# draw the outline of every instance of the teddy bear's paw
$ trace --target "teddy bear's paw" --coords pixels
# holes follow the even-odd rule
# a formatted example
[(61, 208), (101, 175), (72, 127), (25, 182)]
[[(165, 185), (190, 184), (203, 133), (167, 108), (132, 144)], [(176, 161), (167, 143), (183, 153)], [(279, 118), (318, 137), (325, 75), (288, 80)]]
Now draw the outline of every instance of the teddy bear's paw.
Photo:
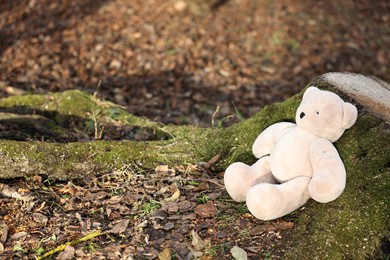
[(247, 195), (246, 203), (249, 210), (256, 218), (263, 220), (270, 220), (279, 217), (279, 213), (282, 200), (282, 197), (279, 190), (275, 186), (271, 184), (262, 183), (254, 186), (249, 189)]
[(252, 184), (250, 174), (249, 166), (240, 162), (236, 162), (238, 163), (234, 163), (227, 168), (224, 175), (224, 181), (225, 187), (228, 193), (233, 200), (240, 202), (244, 202), (246, 199), (246, 194), (249, 188)]
[(308, 188), (310, 196), (316, 201), (322, 203), (326, 203), (334, 200), (338, 197), (339, 197), (342, 192), (344, 189), (345, 185), (334, 183), (330, 181), (320, 177), (316, 178), (315, 176), (310, 182)]

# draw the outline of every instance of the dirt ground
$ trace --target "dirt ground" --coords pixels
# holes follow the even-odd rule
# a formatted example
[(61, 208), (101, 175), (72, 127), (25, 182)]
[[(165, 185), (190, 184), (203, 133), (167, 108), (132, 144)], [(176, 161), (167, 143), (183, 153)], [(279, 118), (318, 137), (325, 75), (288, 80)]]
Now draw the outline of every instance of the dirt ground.
[[(188, 0), (58, 0), (21, 0), (0, 2), (0, 92), (2, 96), (22, 94), (28, 92), (40, 93), (76, 88), (97, 93), (102, 97), (127, 107), (131, 113), (163, 123), (226, 126), (252, 115), (265, 105), (283, 100), (296, 93), (315, 77), (330, 71), (346, 71), (377, 76), (390, 82), (390, 1), (299, 1), (241, 0), (219, 1), (222, 5), (200, 13)], [(236, 246), (236, 255), (242, 249), (253, 259), (283, 258), (283, 252), (278, 247), (294, 226), (293, 219), (287, 218), (266, 222), (256, 220), (249, 214), (244, 205), (234, 203), (223, 189), (222, 173), (212, 172), (211, 164), (158, 166), (155, 170), (143, 169), (136, 165), (99, 176), (87, 176), (82, 180), (67, 183), (50, 181), (40, 177), (2, 181), (0, 197), (0, 259), (18, 258), (31, 259), (67, 242), (73, 243), (62, 252), (53, 256), (58, 259), (87, 258), (94, 259), (129, 259), (133, 258), (188, 259), (195, 257), (206, 259), (232, 259), (231, 249)], [(103, 230), (94, 238), (79, 239), (97, 230)]]
[[(209, 13), (199, 16), (192, 14), (185, 8), (190, 0), (128, 0), (124, 1), (94, 0), (63, 0), (59, 1), (39, 0), (21, 0), (2, 3), (0, 7), (0, 89), (3, 95), (17, 94), (26, 91), (58, 91), (70, 88), (80, 88), (93, 92), (97, 90), (104, 97), (128, 107), (132, 113), (165, 123), (210, 125), (212, 116), (219, 106), (217, 118), (229, 124), (242, 117), (249, 117), (266, 104), (281, 101), (299, 91), (315, 77), (330, 71), (346, 71), (374, 75), (390, 81), (389, 52), (390, 38), (389, 15), (390, 3), (386, 1), (269, 1), (231, 0)], [(195, 2), (205, 2), (201, 0), (191, 0)]]

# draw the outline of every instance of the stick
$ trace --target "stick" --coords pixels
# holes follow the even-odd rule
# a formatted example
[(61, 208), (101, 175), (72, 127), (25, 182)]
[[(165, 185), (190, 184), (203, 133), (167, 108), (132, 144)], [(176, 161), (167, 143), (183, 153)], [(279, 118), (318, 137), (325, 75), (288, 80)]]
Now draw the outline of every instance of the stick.
[(79, 239), (68, 242), (58, 246), (55, 248), (45, 253), (44, 255), (37, 257), (37, 260), (40, 260), (48, 257), (54, 254), (64, 250), (68, 245), (73, 246), (79, 244), (79, 243), (87, 241), (101, 235), (102, 233), (102, 231), (101, 230), (97, 230)]

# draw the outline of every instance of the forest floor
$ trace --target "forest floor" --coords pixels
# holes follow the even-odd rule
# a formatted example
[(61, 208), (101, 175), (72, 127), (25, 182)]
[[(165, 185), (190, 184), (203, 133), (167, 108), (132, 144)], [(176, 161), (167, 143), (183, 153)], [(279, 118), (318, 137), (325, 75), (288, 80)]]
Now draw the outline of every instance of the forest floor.
[[(166, 124), (192, 124), (204, 127), (230, 125), (251, 116), (267, 104), (281, 101), (298, 92), (315, 77), (330, 71), (346, 71), (377, 76), (390, 82), (390, 14), (390, 3), (386, 1), (280, 1), (230, 0), (217, 8), (197, 14), (197, 9), (189, 4), (189, 0), (86, 0), (36, 1), (21, 0), (0, 3), (0, 93), (4, 96), (79, 88), (124, 106), (133, 114)], [(105, 259), (136, 258), (185, 259), (195, 257), (222, 259), (232, 257), (230, 250), (234, 247), (238, 255), (242, 248), (253, 258), (265, 259), (282, 257), (283, 253), (278, 248), (295, 224), (288, 217), (268, 222), (258, 221), (249, 214), (244, 205), (235, 203), (229, 198), (223, 188), (222, 173), (212, 172), (211, 162), (194, 165), (160, 165), (155, 170), (141, 169), (136, 164), (117, 171), (70, 182), (51, 182), (40, 177), (2, 181), (0, 199), (0, 257), (32, 258), (67, 242), (74, 241), (63, 253), (55, 255), (59, 259), (84, 258)], [(82, 242), (77, 240), (97, 230), (102, 230), (102, 234)]]

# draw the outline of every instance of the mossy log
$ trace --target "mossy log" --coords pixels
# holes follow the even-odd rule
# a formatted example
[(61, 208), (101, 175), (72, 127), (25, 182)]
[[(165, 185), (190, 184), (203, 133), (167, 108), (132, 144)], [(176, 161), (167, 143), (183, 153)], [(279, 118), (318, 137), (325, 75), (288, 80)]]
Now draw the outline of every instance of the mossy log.
[[(0, 179), (45, 175), (50, 179), (68, 180), (111, 171), (131, 164), (150, 169), (162, 164), (177, 165), (207, 161), (219, 154), (219, 159), (214, 166), (216, 170), (222, 171), (234, 161), (242, 161), (249, 164), (256, 161), (251, 152), (252, 143), (260, 132), (268, 126), (279, 121), (293, 121), (296, 109), (301, 99), (303, 92), (283, 102), (267, 106), (251, 118), (227, 128), (203, 128), (192, 126), (164, 126), (130, 114), (117, 105), (99, 100), (95, 96), (75, 90), (52, 94), (16, 96), (0, 99), (0, 125), (2, 130), (0, 144)], [(359, 259), (385, 256), (390, 250), (390, 133), (389, 126), (385, 121), (374, 116), (359, 105), (359, 115), (356, 124), (343, 135), (335, 144), (343, 160), (347, 170), (347, 186), (342, 196), (333, 202), (325, 204), (309, 201), (304, 208), (285, 217), (294, 221), (295, 227), (289, 234), (283, 249), (288, 258), (323, 259), (338, 259), (342, 258)], [(311, 82), (316, 86), (338, 92), (333, 86), (319, 78)], [(111, 133), (116, 131), (121, 132), (118, 136)]]
[[(257, 115), (239, 124), (226, 128), (203, 128), (192, 126), (165, 126), (134, 116), (112, 103), (99, 100), (92, 95), (76, 90), (64, 91), (66, 92), (43, 95), (34, 95), (16, 96), (0, 99), (0, 123), (6, 130), (0, 134), (3, 138), (0, 141), (0, 178), (10, 178), (28, 176), (39, 174), (46, 175), (51, 179), (66, 180), (79, 178), (89, 174), (94, 174), (114, 170), (130, 164), (135, 164), (147, 168), (152, 168), (161, 164), (175, 165), (206, 161), (219, 154), (220, 158), (216, 165), (217, 169), (222, 170), (229, 164), (237, 160), (252, 161), (251, 144), (261, 130), (267, 126), (281, 119), (292, 119), (299, 101), (299, 96), (294, 97), (283, 103), (270, 106), (264, 109)], [(120, 140), (112, 140), (110, 132), (121, 131), (126, 127), (130, 127)], [(89, 141), (76, 141), (84, 138)], [(101, 140), (92, 140), (91, 136)]]

